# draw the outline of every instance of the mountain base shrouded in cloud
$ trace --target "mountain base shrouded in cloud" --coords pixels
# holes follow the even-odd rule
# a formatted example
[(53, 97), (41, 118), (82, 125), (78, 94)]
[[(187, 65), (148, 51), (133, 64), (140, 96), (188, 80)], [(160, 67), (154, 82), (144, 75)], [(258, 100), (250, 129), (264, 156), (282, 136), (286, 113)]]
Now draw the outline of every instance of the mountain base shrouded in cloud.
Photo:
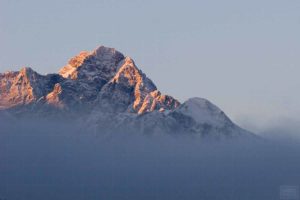
[(300, 186), (300, 172), (299, 145), (293, 145), (282, 143), (266, 141), (227, 140), (222, 142), (205, 142), (184, 136), (174, 137), (168, 135), (147, 137), (140, 134), (111, 134), (106, 137), (81, 129), (80, 125), (75, 124), (71, 121), (67, 122), (63, 121), (54, 123), (37, 121), (22, 121), (18, 125), (0, 122), (1, 127), (0, 138), (0, 197), (4, 199), (16, 199), (47, 200), (53, 199), (62, 200), (75, 199), (80, 200), (93, 199), (137, 199), (146, 200), (155, 199), (160, 200), (171, 199), (178, 200), (185, 199), (196, 200), (200, 199), (217, 200), (223, 199), (236, 200), (252, 200), (279, 199), (281, 186)]
[(73, 58), (56, 74), (41, 75), (30, 68), (23, 68), (18, 72), (7, 72), (0, 75), (0, 107), (2, 114), (12, 118), (25, 119), (32, 118), (72, 120), (87, 128), (99, 133), (104, 132), (136, 132), (149, 134), (154, 133), (179, 135), (186, 134), (198, 137), (215, 139), (247, 137), (254, 138), (253, 134), (237, 126), (217, 107), (204, 98), (192, 98), (182, 103), (171, 96), (162, 94), (155, 85), (136, 65), (132, 59), (112, 48), (101, 46), (91, 52), (82, 52)]

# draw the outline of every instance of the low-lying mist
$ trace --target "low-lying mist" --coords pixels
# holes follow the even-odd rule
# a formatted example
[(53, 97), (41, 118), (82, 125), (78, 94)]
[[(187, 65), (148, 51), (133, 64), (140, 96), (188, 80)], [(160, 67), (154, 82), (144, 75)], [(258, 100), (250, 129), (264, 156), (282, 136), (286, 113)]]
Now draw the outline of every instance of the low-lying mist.
[(250, 142), (243, 140), (221, 141), (215, 142), (202, 140), (198, 138), (163, 136), (142, 136), (136, 132), (131, 135), (108, 133), (90, 133), (70, 122), (49, 123), (33, 121), (8, 122), (0, 121), (0, 199), (13, 200), (25, 199), (30, 200), (58, 200), (129, 199), (158, 199), (188, 199), (227, 200), (269, 200), (280, 199), (280, 186), (300, 186), (300, 145), (284, 141), (265, 139)]

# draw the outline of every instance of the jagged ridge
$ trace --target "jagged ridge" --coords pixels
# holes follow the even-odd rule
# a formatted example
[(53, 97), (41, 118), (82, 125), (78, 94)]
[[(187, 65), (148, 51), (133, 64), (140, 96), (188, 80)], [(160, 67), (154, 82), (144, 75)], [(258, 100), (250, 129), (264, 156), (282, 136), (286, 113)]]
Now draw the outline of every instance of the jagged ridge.
[(131, 58), (112, 48), (101, 46), (91, 52), (85, 51), (70, 59), (67, 65), (60, 69), (58, 74), (41, 75), (29, 68), (23, 68), (18, 72), (7, 72), (0, 75), (0, 109), (20, 115), (34, 114), (45, 119), (52, 114), (56, 117), (58, 113), (64, 116), (72, 113), (75, 119), (81, 119), (77, 122), (82, 122), (89, 128), (102, 132), (108, 131), (113, 132), (131, 132), (154, 133), (186, 134), (216, 138), (248, 136), (253, 136), (253, 134), (237, 126), (217, 107), (207, 100), (199, 98), (192, 98), (182, 104), (171, 96), (162, 94), (151, 80), (139, 69)]
[(161, 94), (151, 80), (136, 67), (133, 60), (112, 48), (101, 46), (91, 52), (85, 51), (74, 57), (56, 74), (43, 76), (34, 71), (30, 68), (23, 68), (18, 72), (9, 72), (0, 75), (1, 84), (0, 103), (0, 108), (5, 109), (20, 106), (32, 105), (37, 103), (52, 106), (58, 109), (65, 109), (69, 110), (78, 109), (84, 109), (87, 111), (93, 107), (104, 107), (103, 105), (107, 103), (116, 110), (121, 111), (126, 111), (141, 114), (155, 110), (172, 110), (178, 106), (179, 102), (172, 97)]

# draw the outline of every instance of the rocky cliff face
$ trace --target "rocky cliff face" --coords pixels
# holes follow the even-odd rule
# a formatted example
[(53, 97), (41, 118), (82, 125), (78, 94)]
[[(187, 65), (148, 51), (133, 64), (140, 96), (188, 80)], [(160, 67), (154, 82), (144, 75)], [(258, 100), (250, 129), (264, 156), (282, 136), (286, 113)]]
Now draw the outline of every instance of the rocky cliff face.
[(170, 96), (162, 95), (151, 80), (136, 67), (133, 60), (112, 48), (102, 46), (91, 52), (82, 52), (78, 55), (70, 59), (67, 65), (60, 70), (59, 74), (55, 74), (43, 76), (34, 71), (30, 68), (24, 68), (17, 72), (7, 72), (0, 75), (1, 86), (0, 101), (0, 105), (1, 109), (13, 108), (17, 106), (25, 106), (39, 104), (39, 109), (43, 108), (43, 104), (57, 109), (66, 110), (84, 110), (88, 113), (92, 109), (96, 108), (109, 109), (112, 111), (124, 111), (141, 114), (155, 110), (172, 110), (178, 106), (179, 102)]
[(3, 109), (19, 106), (25, 106), (37, 102), (41, 98), (47, 94), (52, 89), (54, 85), (60, 78), (56, 75), (51, 75), (43, 76), (34, 71), (30, 68), (25, 67), (18, 72), (7, 72), (3, 74), (0, 74), (0, 107)]
[[(124, 112), (125, 111), (132, 112), (140, 114), (147, 112), (151, 112), (155, 110), (163, 111), (167, 109), (167, 110), (171, 110), (179, 106), (179, 102), (175, 99), (169, 96), (163, 95), (159, 92), (153, 82), (140, 70), (136, 66), (134, 62), (131, 58), (127, 57), (119, 63), (118, 70), (114, 76), (103, 88), (99, 93), (98, 100), (100, 103), (103, 102), (106, 108), (112, 108), (117, 109)], [(115, 106), (117, 102), (118, 106)]]
[(139, 69), (131, 58), (126, 56), (112, 48), (101, 46), (91, 52), (84, 51), (69, 60), (68, 64), (61, 69), (58, 74), (41, 75), (29, 68), (23, 68), (18, 72), (7, 72), (0, 75), (0, 110), (4, 110), (6, 114), (12, 111), (13, 115), (24, 115), (34, 113), (36, 116), (46, 118), (51, 115), (73, 113), (74, 120), (79, 119), (91, 128), (98, 132), (107, 130), (112, 131), (122, 131), (150, 133), (190, 134), (204, 136), (222, 137), (227, 136), (233, 137), (252, 134), (238, 127), (218, 108), (205, 99), (197, 98), (190, 99), (182, 104), (171, 96), (162, 94), (151, 80)]

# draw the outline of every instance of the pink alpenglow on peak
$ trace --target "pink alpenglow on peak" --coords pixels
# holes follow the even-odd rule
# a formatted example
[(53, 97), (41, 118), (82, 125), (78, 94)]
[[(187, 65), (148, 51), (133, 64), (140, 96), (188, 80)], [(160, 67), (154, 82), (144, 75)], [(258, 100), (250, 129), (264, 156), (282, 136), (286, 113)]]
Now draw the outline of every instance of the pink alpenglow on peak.
[[(170, 96), (162, 95), (157, 89), (153, 82), (138, 68), (130, 57), (126, 57), (121, 53), (113, 48), (101, 46), (92, 51), (83, 51), (69, 60), (67, 65), (60, 69), (59, 74), (51, 74), (44, 76), (37, 73), (30, 68), (23, 68), (18, 72), (8, 72), (0, 75), (1, 86), (0, 103), (0, 107), (5, 109), (12, 107), (38, 103), (39, 105), (44, 104), (59, 109), (65, 109), (72, 110), (73, 107), (86, 109), (86, 105), (90, 109), (106, 102), (110, 104), (118, 110), (126, 110), (132, 113), (142, 114), (156, 110), (162, 111), (175, 109), (180, 103), (175, 99)], [(123, 105), (120, 108), (116, 108), (118, 103)]]
[(61, 69), (60, 68), (59, 74), (65, 78), (77, 79), (77, 68), (81, 66), (86, 58), (90, 55), (90, 53), (86, 51), (82, 51), (77, 55), (69, 60), (68, 64)]
[(69, 119), (84, 123), (84, 127), (88, 127), (100, 132), (106, 131), (113, 132), (130, 132), (151, 133), (188, 134), (194, 136), (213, 138), (233, 138), (244, 136), (253, 138), (253, 134), (236, 125), (217, 107), (207, 100), (200, 98), (192, 98), (182, 104), (171, 96), (162, 94), (156, 86), (137, 66), (131, 58), (112, 48), (101, 46), (91, 52), (83, 51), (69, 60), (68, 64), (61, 69), (58, 74), (41, 75), (30, 68), (23, 68), (17, 72), (7, 72), (0, 75), (0, 113), (8, 113), (13, 116), (22, 117), (26, 116), (42, 118), (43, 119), (49, 117)]
[(42, 76), (37, 73), (30, 68), (24, 67), (18, 72), (7, 72), (0, 75), (0, 106), (3, 108), (8, 108), (21, 105), (26, 105), (31, 103), (37, 100), (42, 94), (42, 80)]
[[(107, 100), (111, 101), (111, 99), (121, 99), (127, 103), (123, 104), (123, 109), (136, 113), (141, 114), (148, 112), (151, 112), (155, 110), (159, 110), (161, 111), (174, 109), (181, 104), (175, 99), (169, 96), (162, 95), (157, 89), (155, 85), (142, 71), (138, 69), (133, 60), (129, 57), (125, 57), (125, 59), (119, 63), (119, 67), (117, 73), (103, 89), (100, 94), (100, 99)], [(124, 90), (129, 92), (124, 93)]]
[(59, 74), (65, 78), (75, 79), (80, 78), (91, 78), (91, 79), (95, 76), (99, 76), (103, 75), (105, 79), (110, 79), (116, 71), (118, 63), (124, 58), (124, 55), (113, 48), (103, 47), (105, 46), (101, 46), (91, 52), (85, 51), (80, 53), (74, 57), (70, 59), (67, 65), (60, 69)]

